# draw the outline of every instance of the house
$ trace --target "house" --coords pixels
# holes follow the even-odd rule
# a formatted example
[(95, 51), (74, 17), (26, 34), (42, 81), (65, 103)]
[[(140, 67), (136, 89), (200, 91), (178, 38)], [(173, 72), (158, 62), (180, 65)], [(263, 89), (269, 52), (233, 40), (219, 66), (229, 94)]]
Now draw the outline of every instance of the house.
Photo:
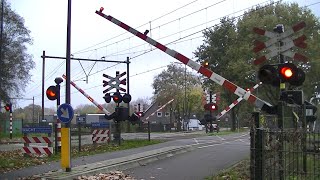
[(175, 119), (173, 115), (172, 111), (170, 111), (171, 105), (173, 101), (173, 99), (165, 104), (160, 104), (157, 102), (153, 102), (144, 112), (144, 116), (140, 118), (142, 122), (150, 122), (151, 131), (167, 131), (176, 127)]

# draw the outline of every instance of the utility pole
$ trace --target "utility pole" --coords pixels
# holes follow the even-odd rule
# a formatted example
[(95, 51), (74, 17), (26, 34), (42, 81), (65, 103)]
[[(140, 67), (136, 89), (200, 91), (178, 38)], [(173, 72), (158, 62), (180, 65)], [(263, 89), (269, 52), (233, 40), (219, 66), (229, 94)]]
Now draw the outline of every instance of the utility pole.
[(42, 56), (43, 60), (42, 69), (42, 106), (41, 117), (43, 121), (44, 118), (44, 93), (45, 89), (44, 85), (45, 77), (45, 51), (43, 51), (43, 55)]
[(0, 62), (2, 62), (2, 46), (3, 42), (2, 44), (3, 40), (3, 26), (4, 12), (4, 0), (2, 0), (1, 5), (1, 23), (0, 38), (1, 38), (0, 45)]

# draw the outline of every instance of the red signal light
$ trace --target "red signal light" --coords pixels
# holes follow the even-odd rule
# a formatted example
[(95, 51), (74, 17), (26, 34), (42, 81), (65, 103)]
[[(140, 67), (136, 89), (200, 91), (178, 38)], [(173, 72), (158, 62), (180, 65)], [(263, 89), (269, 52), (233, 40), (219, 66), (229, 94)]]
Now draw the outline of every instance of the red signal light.
[(214, 111), (218, 109), (218, 106), (214, 103), (208, 103), (210, 104), (205, 104), (204, 107), (205, 111), (206, 110), (212, 111), (210, 110)]
[(305, 79), (305, 75), (304, 71), (300, 68), (298, 68), (295, 64), (291, 63), (283, 63), (285, 64), (280, 64), (278, 67), (279, 72), (279, 76), (280, 78), (282, 83), (287, 82), (292, 85), (297, 86), (301, 86), (303, 83)]
[(57, 98), (57, 90), (55, 86), (50, 86), (46, 91), (47, 98), (50, 100), (56, 100)]
[(210, 107), (211, 110), (216, 110), (216, 105), (212, 104)]
[(283, 66), (280, 70), (281, 75), (286, 78), (291, 78), (293, 75), (293, 69), (289, 67), (284, 66), (284, 68)]
[(6, 104), (4, 107), (6, 111), (10, 111), (10, 104)]
[(117, 92), (113, 94), (112, 98), (115, 103), (121, 103), (122, 101), (122, 97), (120, 93), (118, 92)]
[(113, 96), (113, 100), (116, 102), (119, 101), (119, 96)]

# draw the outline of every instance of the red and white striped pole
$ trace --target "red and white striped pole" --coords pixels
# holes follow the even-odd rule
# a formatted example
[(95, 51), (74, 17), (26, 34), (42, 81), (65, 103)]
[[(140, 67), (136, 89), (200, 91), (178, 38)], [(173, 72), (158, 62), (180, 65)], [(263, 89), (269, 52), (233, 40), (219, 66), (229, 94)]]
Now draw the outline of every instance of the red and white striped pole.
[(10, 125), (9, 129), (10, 133), (10, 139), (12, 139), (12, 134), (13, 132), (12, 131), (13, 127), (12, 129), (13, 123), (13, 119), (12, 108), (11, 110), (12, 106), (10, 109)]
[(233, 93), (255, 105), (256, 107), (265, 111), (271, 111), (272, 109), (272, 105), (266, 102), (251, 94), (251, 92), (244, 89), (238, 86), (221, 76), (208, 69), (201, 65), (190, 59), (178, 52), (167, 47), (144, 34), (131, 27), (115, 18), (109, 15), (105, 15), (103, 12), (102, 14), (103, 8), (100, 8), (100, 11), (96, 11), (96, 15), (97, 14), (101, 16), (124, 29), (143, 40), (164, 52), (178, 60), (184, 64), (190, 67), (205, 76), (209, 78), (209, 79), (222, 86)]
[(60, 152), (61, 152), (61, 122), (59, 118), (58, 117), (57, 115), (57, 119), (56, 123), (57, 121), (56, 125), (57, 139), (57, 151)]
[[(72, 81), (70, 81), (70, 84), (73, 86), (86, 97), (88, 97), (86, 98), (90, 100), (88, 101), (90, 101), (95, 105), (102, 111), (106, 114), (108, 115), (112, 114), (106, 110), (103, 106), (98, 103), (90, 96), (86, 93)], [(61, 76), (65, 79), (66, 79), (66, 75)]]
[[(240, 97), (236, 100), (226, 108), (217, 115), (217, 119), (221, 119), (220, 118), (234, 107), (244, 99), (241, 97)], [(261, 86), (262, 82), (261, 82), (257, 84), (248, 90), (251, 92), (258, 88), (260, 84)]]

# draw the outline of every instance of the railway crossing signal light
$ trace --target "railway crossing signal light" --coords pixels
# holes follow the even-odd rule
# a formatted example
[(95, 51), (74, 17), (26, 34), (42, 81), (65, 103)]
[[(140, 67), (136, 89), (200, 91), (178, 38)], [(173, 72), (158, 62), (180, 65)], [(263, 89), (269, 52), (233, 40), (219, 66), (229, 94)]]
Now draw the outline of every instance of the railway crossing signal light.
[(120, 93), (121, 92), (117, 92), (113, 94), (112, 98), (115, 103), (121, 103), (122, 101), (122, 97)]
[(104, 97), (103, 97), (106, 103), (110, 103), (111, 102), (111, 98), (110, 93), (106, 93)]
[(275, 65), (270, 65), (268, 64), (261, 67), (258, 72), (258, 77), (261, 82), (265, 84), (271, 84), (272, 86), (279, 87), (281, 80), (281, 83), (289, 83), (290, 85), (297, 86), (301, 86), (305, 80), (305, 74), (302, 69), (298, 68), (292, 63), (282, 63), (284, 64), (279, 64), (276, 69)]
[(131, 100), (132, 99), (130, 94), (124, 94), (123, 96), (119, 93), (121, 92), (116, 92), (111, 96), (110, 93), (106, 93), (104, 97), (103, 97), (106, 103), (110, 103), (111, 102), (111, 98), (112, 98), (115, 103), (121, 103), (123, 101), (125, 103), (129, 103)]
[(279, 87), (279, 83), (280, 83), (277, 71), (275, 67), (271, 65), (265, 65), (261, 67), (258, 72), (258, 77), (261, 82), (265, 84), (271, 84), (273, 86)]
[(123, 102), (125, 103), (129, 103), (131, 100), (131, 95), (129, 94), (124, 94), (122, 98)]
[(305, 80), (305, 74), (302, 69), (298, 68), (292, 63), (283, 63), (285, 64), (280, 64), (278, 68), (279, 72), (279, 77), (280, 75), (281, 82), (287, 82), (292, 85), (297, 86), (301, 86)]
[(218, 108), (217, 104), (213, 103), (207, 103), (209, 104), (205, 104), (204, 107), (205, 110), (214, 111), (218, 109)]
[(11, 103), (7, 103), (4, 107), (6, 111), (12, 112), (12, 104)]
[(46, 91), (47, 98), (50, 100), (56, 100), (57, 98), (57, 93), (58, 95), (56, 86), (49, 86), (47, 90)]

